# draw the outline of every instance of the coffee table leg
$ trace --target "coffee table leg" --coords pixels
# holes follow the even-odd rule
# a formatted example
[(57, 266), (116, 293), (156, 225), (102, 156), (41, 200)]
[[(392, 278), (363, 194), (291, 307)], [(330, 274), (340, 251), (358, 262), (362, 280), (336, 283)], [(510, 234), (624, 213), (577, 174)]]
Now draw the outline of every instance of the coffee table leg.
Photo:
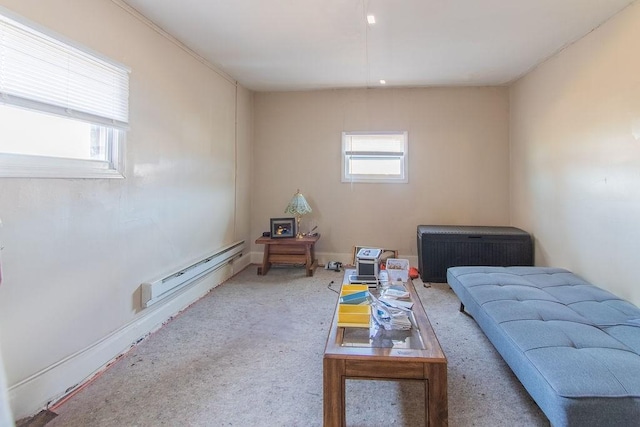
[(324, 420), (323, 427), (342, 427), (346, 426), (345, 404), (345, 365), (344, 360), (325, 358), (323, 361), (323, 387), (324, 409), (323, 416)]
[(425, 393), (427, 412), (426, 425), (430, 427), (443, 426), (448, 426), (448, 403), (447, 380), (447, 365), (442, 363), (433, 363), (424, 366), (428, 373), (428, 377)]

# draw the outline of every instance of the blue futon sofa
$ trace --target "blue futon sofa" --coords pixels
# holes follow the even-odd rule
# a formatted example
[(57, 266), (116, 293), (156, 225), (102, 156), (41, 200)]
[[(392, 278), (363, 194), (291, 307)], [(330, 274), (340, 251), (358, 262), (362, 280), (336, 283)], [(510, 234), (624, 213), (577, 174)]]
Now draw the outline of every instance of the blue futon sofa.
[(452, 267), (447, 270), (447, 281), (461, 301), (461, 310), (465, 309), (474, 319), (554, 426), (640, 426), (640, 309), (633, 305), (563, 269), (538, 267)]

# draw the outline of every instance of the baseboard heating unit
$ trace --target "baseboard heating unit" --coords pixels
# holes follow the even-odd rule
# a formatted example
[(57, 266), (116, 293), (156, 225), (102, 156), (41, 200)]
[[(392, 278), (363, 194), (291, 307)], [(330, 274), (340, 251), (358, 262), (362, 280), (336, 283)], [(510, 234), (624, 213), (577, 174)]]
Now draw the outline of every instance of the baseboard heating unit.
[(220, 268), (241, 256), (244, 249), (244, 241), (239, 241), (221, 249), (201, 260), (169, 275), (161, 279), (141, 284), (141, 300), (142, 306), (146, 308), (165, 298), (183, 288), (194, 282), (198, 279)]

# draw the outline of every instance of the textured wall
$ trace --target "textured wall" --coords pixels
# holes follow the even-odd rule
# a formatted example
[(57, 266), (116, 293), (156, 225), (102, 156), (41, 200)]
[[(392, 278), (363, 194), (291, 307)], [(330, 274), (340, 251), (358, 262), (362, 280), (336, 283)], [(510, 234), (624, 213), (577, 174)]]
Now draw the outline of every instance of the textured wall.
[[(416, 226), (420, 224), (461, 224), (508, 225), (508, 88), (445, 88), (438, 89), (370, 89), (272, 93), (256, 93), (254, 98), (255, 168), (252, 226), (253, 234), (258, 235), (269, 228), (269, 218), (283, 216), (284, 207), (299, 187), (315, 211), (303, 219), (303, 230), (317, 225), (322, 237), (317, 246), (319, 251), (330, 255), (350, 253), (354, 245), (372, 245), (396, 249), (404, 256), (416, 255)], [(341, 183), (341, 131), (407, 130), (409, 139), (409, 184), (391, 184)]]
[[(1, 231), (4, 281), (0, 289), (0, 319), (3, 356), (10, 388), (87, 348), (142, 315), (138, 290), (140, 283), (158, 278), (238, 239), (248, 238), (249, 224), (250, 139), (252, 93), (239, 87), (240, 108), (236, 108), (236, 83), (201, 62), (114, 2), (108, 0), (80, 1), (67, 0), (35, 1), (0, 0), (1, 5), (29, 19), (130, 67), (130, 126), (126, 146), (126, 180), (0, 179), (0, 215), (4, 225)], [(236, 147), (236, 116), (238, 120), (239, 147)], [(245, 215), (236, 219), (236, 209)]]
[(511, 91), (511, 211), (513, 224), (532, 231), (536, 238), (536, 256), (538, 264), (568, 268), (594, 282), (640, 304), (640, 288), (637, 284), (637, 258), (640, 251), (640, 109), (640, 57), (637, 53), (640, 36), (640, 4), (636, 2), (596, 30), (552, 58), (515, 84)]

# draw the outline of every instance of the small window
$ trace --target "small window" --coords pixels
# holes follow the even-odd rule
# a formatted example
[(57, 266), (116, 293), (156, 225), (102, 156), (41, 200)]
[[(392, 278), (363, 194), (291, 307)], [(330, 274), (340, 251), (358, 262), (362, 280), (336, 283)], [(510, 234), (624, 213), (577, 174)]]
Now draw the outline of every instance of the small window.
[(0, 177), (91, 178), (123, 178), (124, 142), (128, 119), (129, 70), (123, 66), (62, 39), (0, 8)]
[(342, 174), (342, 182), (397, 183), (408, 183), (407, 160), (407, 132), (342, 132), (342, 151), (343, 155)]

